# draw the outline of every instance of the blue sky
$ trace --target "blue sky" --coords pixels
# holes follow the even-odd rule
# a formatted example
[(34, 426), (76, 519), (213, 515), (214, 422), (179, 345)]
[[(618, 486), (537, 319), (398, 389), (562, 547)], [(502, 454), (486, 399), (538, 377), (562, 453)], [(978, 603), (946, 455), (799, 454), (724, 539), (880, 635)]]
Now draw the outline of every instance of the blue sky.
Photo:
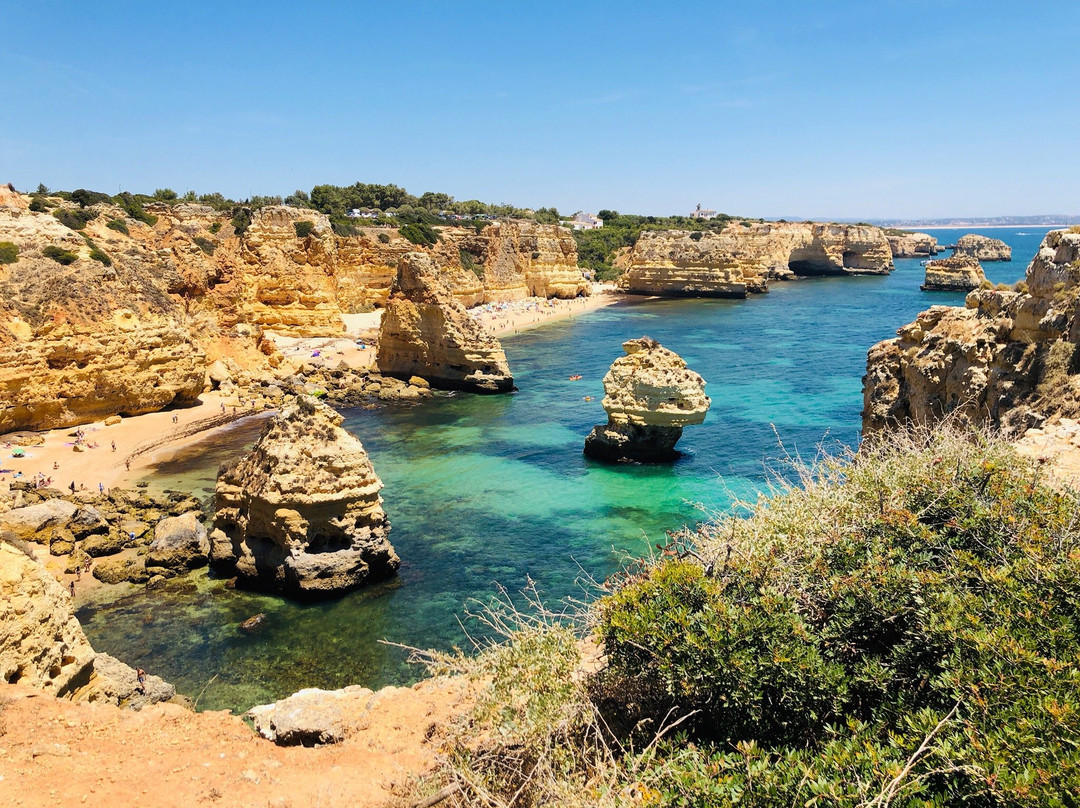
[(1063, 2), (864, 2), (566, 3), (473, 2), (291, 3), (261, 2), (81, 3), (0, 0), (0, 178), (26, 190), (42, 182), (56, 189), (218, 191), (233, 197), (290, 192), (320, 183), (395, 182), (418, 194), (426, 190), (525, 206), (664, 214), (689, 211), (695, 204), (752, 217), (929, 217), (1080, 212), (1080, 2)]

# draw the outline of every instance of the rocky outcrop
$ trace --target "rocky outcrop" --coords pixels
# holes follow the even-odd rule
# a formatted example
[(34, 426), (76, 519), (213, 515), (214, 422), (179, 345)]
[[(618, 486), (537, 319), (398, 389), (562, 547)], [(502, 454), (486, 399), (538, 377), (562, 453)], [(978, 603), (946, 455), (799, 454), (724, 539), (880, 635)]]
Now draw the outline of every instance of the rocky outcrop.
[(767, 223), (731, 222), (721, 230), (697, 231), (647, 231), (642, 233), (627, 258), (628, 268), (619, 280), (620, 288), (630, 293), (669, 296), (720, 297), (742, 298), (751, 293), (767, 291), (769, 280), (800, 276), (870, 274), (886, 274), (893, 269), (892, 253), (882, 230), (873, 226), (802, 223)]
[(954, 255), (966, 255), (981, 261), (1011, 261), (1011, 247), (1003, 241), (975, 234), (968, 234), (959, 238), (954, 248)]
[(616, 360), (603, 380), (605, 395), (602, 404), (608, 415), (608, 424), (596, 426), (585, 440), (585, 454), (606, 461), (670, 462), (678, 457), (675, 447), (686, 425), (703, 423), (711, 401), (704, 393), (705, 382), (700, 375), (688, 369), (681, 357), (647, 337), (623, 342), (623, 348), (627, 355)]
[(149, 676), (144, 687), (139, 686), (135, 669), (106, 655), (94, 653), (73, 613), (70, 595), (28, 551), (17, 546), (17, 541), (0, 539), (0, 681), (27, 685), (61, 697), (128, 705), (136, 707), (173, 698), (175, 689), (157, 677)]
[(377, 355), (377, 366), (383, 375), (407, 380), (415, 376), (426, 380), (434, 387), (484, 393), (510, 392), (514, 389), (513, 380), (502, 348), (497, 338), (472, 318), (462, 305), (457, 302), (443, 283), (430, 258), (426, 254), (415, 252), (403, 256), (382, 320)]
[(930, 425), (946, 417), (1021, 432), (1057, 415), (1075, 417), (1080, 410), (1080, 381), (1075, 350), (1080, 339), (1080, 320), (1077, 310), (1080, 293), (1080, 233), (1061, 230), (1048, 233), (1027, 271), (1026, 291), (975, 290), (967, 296), (965, 308), (934, 306), (897, 332), (899, 336), (870, 348), (864, 381), (863, 431), (865, 435), (902, 424)]
[(978, 260), (968, 255), (955, 255), (948, 258), (927, 262), (924, 283), (921, 287), (924, 291), (957, 291), (968, 292), (978, 288), (985, 280), (984, 272)]
[(305, 396), (289, 402), (265, 429), (249, 455), (224, 467), (218, 476), (211, 554), (211, 566), (226, 574), (235, 574), (239, 585), (304, 599), (332, 597), (393, 575), (400, 561), (387, 537), (390, 528), (379, 493), (382, 486), (360, 441), (341, 428), (342, 417), (325, 405)]
[(473, 257), (477, 269), (483, 276), (485, 302), (516, 300), (530, 296), (572, 298), (589, 294), (589, 285), (577, 263), (576, 243), (570, 229), (550, 224), (540, 224), (525, 220), (509, 220), (490, 224), (474, 237), (463, 237), (459, 248)]
[(201, 522), (201, 514), (196, 511), (178, 516), (162, 519), (155, 527), (154, 538), (150, 543), (146, 557), (145, 566), (153, 572), (151, 568), (162, 568), (170, 570), (187, 570), (206, 566), (210, 548), (206, 529)]
[(909, 258), (932, 257), (941, 251), (936, 238), (925, 233), (890, 230), (886, 230), (885, 233), (893, 258)]

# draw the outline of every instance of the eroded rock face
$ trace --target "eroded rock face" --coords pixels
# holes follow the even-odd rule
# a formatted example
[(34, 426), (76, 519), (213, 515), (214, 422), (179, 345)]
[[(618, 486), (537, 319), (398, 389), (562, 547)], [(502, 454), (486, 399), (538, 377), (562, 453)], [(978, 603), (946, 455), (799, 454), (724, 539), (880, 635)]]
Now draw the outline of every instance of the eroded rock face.
[(928, 262), (926, 266), (925, 281), (921, 288), (925, 291), (959, 291), (968, 292), (978, 288), (985, 280), (984, 272), (978, 260), (968, 255), (955, 255), (948, 258)]
[(415, 251), (402, 257), (392, 292), (382, 319), (376, 364), (383, 375), (405, 380), (415, 376), (425, 380), (435, 387), (483, 393), (509, 392), (514, 389), (513, 380), (503, 351), (497, 338), (474, 320), (443, 284), (429, 256)]
[(603, 380), (605, 396), (602, 402), (609, 419), (607, 425), (597, 425), (586, 439), (584, 452), (591, 457), (611, 461), (669, 462), (679, 456), (674, 447), (681, 436), (684, 425), (703, 423), (711, 401), (704, 393), (705, 382), (700, 375), (688, 369), (681, 357), (647, 337), (622, 343), (627, 355), (616, 360)]
[(767, 291), (769, 280), (817, 275), (886, 274), (893, 269), (892, 253), (882, 230), (871, 226), (801, 223), (745, 223), (732, 222), (719, 231), (645, 231), (624, 260), (629, 267), (619, 280), (619, 287), (630, 293), (669, 296), (724, 297), (742, 298), (748, 294)]
[(894, 231), (885, 231), (886, 236), (893, 258), (903, 258), (932, 257), (941, 251), (936, 238), (925, 233)]
[(1080, 234), (1062, 230), (1049, 232), (1027, 270), (1027, 292), (980, 290), (969, 293), (964, 308), (936, 306), (920, 314), (914, 322), (899, 329), (897, 338), (881, 342), (869, 350), (864, 386), (863, 435), (901, 424), (932, 424), (948, 416), (975, 424), (986, 424), (1012, 431), (1022, 431), (1056, 415), (1075, 417), (1080, 410), (1080, 384), (1075, 357), (1080, 330), (1077, 308), (1080, 297)]
[(970, 256), (980, 261), (1011, 261), (1011, 248), (1003, 241), (984, 236), (973, 234), (967, 234), (958, 239), (954, 249), (954, 255), (965, 255)]
[(223, 468), (217, 481), (214, 529), (211, 538), (211, 565), (226, 574), (236, 574), (239, 585), (306, 599), (336, 596), (368, 583), (390, 577), (396, 570), (400, 561), (387, 537), (390, 528), (379, 493), (382, 486), (360, 441), (341, 428), (342, 417), (329, 407), (305, 396), (288, 403), (266, 428), (249, 455)]
[(516, 300), (530, 296), (566, 298), (588, 295), (589, 286), (577, 264), (577, 247), (569, 228), (523, 220), (512, 220), (491, 223), (474, 237), (465, 236), (459, 246), (474, 256), (483, 277), (485, 302)]

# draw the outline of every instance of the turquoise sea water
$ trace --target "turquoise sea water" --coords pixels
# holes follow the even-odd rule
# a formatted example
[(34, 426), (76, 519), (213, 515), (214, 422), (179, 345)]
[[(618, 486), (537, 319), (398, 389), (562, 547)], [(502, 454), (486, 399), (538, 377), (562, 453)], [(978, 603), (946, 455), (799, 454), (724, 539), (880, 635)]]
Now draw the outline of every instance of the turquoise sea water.
[[(301, 604), (225, 589), (222, 582), (199, 573), (158, 592), (137, 591), (108, 603), (88, 604), (78, 612), (93, 646), (163, 676), (206, 708), (242, 709), (308, 687), (371, 686), (408, 681), (421, 673), (405, 663), (405, 652), (377, 640), (444, 649), (468, 643), (459, 623), (467, 601), (492, 597), (499, 585), (516, 592), (532, 580), (549, 601), (585, 595), (584, 579), (602, 579), (616, 569), (624, 553), (643, 554), (669, 531), (729, 508), (735, 496), (754, 496), (766, 473), (785, 452), (812, 459), (821, 446), (830, 451), (858, 442), (865, 352), (931, 304), (962, 305), (963, 294), (920, 292), (923, 270), (917, 260), (901, 260), (889, 277), (823, 278), (774, 285), (770, 293), (744, 301), (696, 300), (637, 301), (514, 335), (502, 340), (521, 392), (508, 397), (442, 396), (418, 405), (346, 412), (346, 426), (361, 438), (386, 486), (383, 494), (402, 568), (394, 581), (324, 604)], [(601, 379), (626, 339), (648, 334), (679, 354), (707, 380), (712, 406), (704, 424), (687, 428), (679, 446), (685, 455), (673, 466), (606, 466), (582, 456), (583, 437), (603, 418)], [(257, 435), (259, 424), (242, 427), (160, 465), (149, 482), (156, 487), (212, 488), (218, 464), (243, 450)], [(990, 280), (1010, 283), (1021, 278), (1046, 229), (930, 231), (946, 244), (968, 231), (1005, 239), (1015, 249), (1012, 263), (984, 265)], [(236, 624), (259, 611), (268, 615), (259, 631), (246, 635)]]

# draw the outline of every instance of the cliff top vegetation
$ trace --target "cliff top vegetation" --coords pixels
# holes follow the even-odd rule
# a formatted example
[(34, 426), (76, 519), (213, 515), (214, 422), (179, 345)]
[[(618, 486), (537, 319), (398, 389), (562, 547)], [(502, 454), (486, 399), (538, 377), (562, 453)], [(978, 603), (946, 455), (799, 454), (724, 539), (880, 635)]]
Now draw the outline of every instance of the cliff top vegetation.
[(433, 670), (470, 674), (481, 687), (475, 709), (447, 741), (448, 763), (427, 790), (450, 789), (464, 804), (529, 805), (777, 806), (1074, 805), (1062, 795), (1080, 793), (1080, 530), (1077, 493), (1048, 483), (1045, 469), (991, 436), (939, 432), (906, 433), (780, 478), (772, 497), (740, 505), (742, 512), (672, 537), (660, 553), (605, 584), (606, 595), (570, 617), (508, 607), (485, 612), (485, 622), (508, 636), (476, 657), (431, 655)]

